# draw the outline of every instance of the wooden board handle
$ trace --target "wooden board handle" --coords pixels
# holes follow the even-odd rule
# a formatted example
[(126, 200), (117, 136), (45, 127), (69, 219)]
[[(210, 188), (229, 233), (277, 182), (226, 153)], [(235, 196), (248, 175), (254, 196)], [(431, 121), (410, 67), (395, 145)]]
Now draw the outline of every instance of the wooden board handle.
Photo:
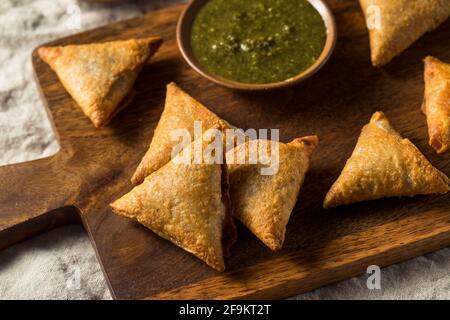
[(8, 246), (41, 232), (60, 225), (79, 221), (77, 210), (72, 206), (74, 190), (68, 190), (76, 185), (67, 181), (71, 180), (70, 173), (60, 167), (64, 153), (60, 152), (53, 157), (17, 164), (0, 167), (0, 249)]

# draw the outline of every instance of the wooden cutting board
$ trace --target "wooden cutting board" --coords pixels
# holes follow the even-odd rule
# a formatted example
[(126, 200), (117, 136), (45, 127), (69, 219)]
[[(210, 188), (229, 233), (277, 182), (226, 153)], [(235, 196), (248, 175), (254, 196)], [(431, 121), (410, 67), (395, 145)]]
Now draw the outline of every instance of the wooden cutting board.
[[(321, 209), (323, 198), (351, 154), (361, 129), (375, 111), (382, 109), (402, 135), (411, 139), (436, 167), (450, 175), (450, 155), (437, 156), (428, 145), (425, 118), (420, 109), (423, 96), (423, 67), (421, 59), (429, 53), (450, 62), (450, 21), (422, 38), (385, 68), (379, 69), (370, 66), (368, 36), (357, 1), (329, 0), (337, 19), (339, 36), (335, 52), (328, 64), (314, 77), (294, 88), (269, 93), (241, 93), (220, 87), (200, 77), (182, 59), (175, 42), (175, 26), (183, 6), (177, 6), (54, 41), (46, 45), (66, 45), (161, 34), (165, 43), (152, 61), (143, 71), (136, 84), (137, 96), (131, 105), (117, 116), (108, 127), (97, 130), (81, 112), (63, 88), (54, 73), (33, 53), (32, 59), (39, 87), (61, 145), (60, 151), (52, 157), (30, 162), (0, 167), (0, 248), (65, 223), (82, 222), (92, 242), (114, 298), (284, 298), (363, 273), (370, 264), (385, 266), (450, 245), (450, 195), (372, 201), (331, 210)], [(225, 273), (216, 272), (197, 259), (137, 224), (112, 214), (108, 204), (132, 188), (129, 179), (147, 148), (164, 105), (165, 85), (174, 80), (190, 94), (234, 125), (244, 128), (280, 128), (281, 141), (288, 141), (298, 136), (317, 134), (321, 140), (287, 229), (285, 245), (280, 252), (272, 253), (244, 228), (239, 225), (239, 241), (234, 247)]]

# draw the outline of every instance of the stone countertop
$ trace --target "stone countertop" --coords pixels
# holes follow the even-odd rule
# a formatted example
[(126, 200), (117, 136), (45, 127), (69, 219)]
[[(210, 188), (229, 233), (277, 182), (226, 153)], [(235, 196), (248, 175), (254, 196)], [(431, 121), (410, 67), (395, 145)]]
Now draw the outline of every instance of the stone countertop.
[[(81, 30), (85, 30), (111, 22), (137, 16), (147, 11), (182, 1), (178, 0), (144, 0), (128, 1), (126, 5), (114, 6), (92, 5), (85, 1), (65, 0), (1, 0), (0, 8), (0, 165), (15, 163), (48, 156), (56, 152), (58, 145), (39, 97), (33, 80), (30, 56), (33, 49), (40, 44), (79, 31), (73, 29), (75, 24), (71, 14), (80, 8)], [(0, 252), (0, 299), (107, 299), (111, 298), (104, 278), (88, 238), (80, 226), (67, 226), (52, 231), (4, 250)], [(404, 262), (381, 270), (381, 290), (369, 290), (366, 285), (367, 275), (351, 279), (295, 297), (297, 299), (450, 299), (450, 248)]]

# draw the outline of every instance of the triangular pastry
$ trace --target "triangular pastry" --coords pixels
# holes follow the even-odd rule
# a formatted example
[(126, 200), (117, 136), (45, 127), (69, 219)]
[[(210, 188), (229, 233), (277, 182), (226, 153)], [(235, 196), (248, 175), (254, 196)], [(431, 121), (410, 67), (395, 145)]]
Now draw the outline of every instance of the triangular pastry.
[(449, 180), (446, 175), (431, 165), (421, 152), (407, 139), (403, 139), (391, 126), (388, 120), (382, 112), (376, 112), (372, 117), (369, 123), (363, 128), (355, 148), (340, 175), (327, 194), (324, 203), (324, 208), (329, 208), (361, 201), (392, 197), (412, 196), (422, 194), (443, 194), (449, 191)]
[[(215, 269), (221, 271), (225, 270), (224, 256), (228, 254), (229, 247), (236, 241), (236, 230), (233, 222), (228, 190), (228, 177), (225, 164), (211, 164), (192, 162), (192, 164), (182, 162), (181, 154), (187, 150), (192, 150), (192, 154), (187, 158), (194, 159), (194, 149), (195, 141), (188, 146), (177, 156), (161, 168), (147, 177), (144, 182), (110, 205), (114, 212), (123, 216), (134, 219), (157, 234), (196, 256)], [(203, 140), (203, 148), (207, 144), (207, 140)]]
[(186, 129), (193, 138), (194, 136), (194, 123), (198, 120), (201, 124), (203, 133), (208, 129), (218, 125), (224, 129), (229, 128), (230, 125), (178, 87), (175, 83), (170, 83), (167, 87), (165, 106), (162, 114), (156, 128), (149, 148), (137, 168), (131, 180), (133, 184), (137, 184), (142, 183), (146, 176), (157, 170), (165, 164), (170, 161), (173, 148), (179, 141), (172, 140), (171, 134), (178, 129)]
[(370, 40), (372, 62), (374, 66), (381, 66), (389, 62), (396, 56), (407, 48), (424, 34), (435, 29), (450, 16), (450, 1), (446, 0), (360, 0), (360, 4), (365, 16), (368, 25)]
[(422, 108), (427, 117), (429, 136), (429, 144), (440, 154), (448, 150), (450, 141), (450, 64), (444, 63), (433, 57), (428, 57), (424, 59), (425, 67), (425, 71), (424, 75), (425, 81), (425, 92), (424, 103)]
[(146, 38), (78, 45), (69, 45), (61, 47), (41, 47), (38, 51), (39, 56), (55, 71), (64, 87), (80, 107), (85, 115), (91, 120), (96, 127), (100, 127), (106, 125), (118, 111), (125, 107), (134, 95), (133, 86), (137, 77), (143, 66), (161, 45), (162, 41), (158, 36)]
[[(286, 226), (289, 220), (292, 211), (297, 201), (299, 191), (309, 167), (310, 157), (318, 143), (318, 139), (315, 135), (310, 137), (298, 138), (288, 144), (265, 140), (248, 141), (227, 152), (227, 163), (230, 179), (230, 195), (235, 217), (239, 220), (268, 247), (272, 250), (278, 250), (282, 247), (285, 237)], [(276, 155), (271, 159), (278, 162), (277, 171), (267, 172), (263, 175), (261, 169), (271, 167), (276, 162), (266, 161), (250, 162), (251, 153), (258, 153), (258, 159), (262, 159), (259, 146), (269, 154)], [(258, 147), (251, 146), (256, 142)]]

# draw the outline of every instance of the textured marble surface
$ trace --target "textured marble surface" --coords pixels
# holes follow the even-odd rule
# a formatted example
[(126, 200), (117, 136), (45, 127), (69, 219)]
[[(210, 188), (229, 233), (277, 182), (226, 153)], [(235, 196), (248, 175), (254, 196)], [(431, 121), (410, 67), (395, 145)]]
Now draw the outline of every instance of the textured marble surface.
[[(33, 48), (44, 42), (79, 31), (70, 28), (74, 26), (71, 14), (77, 4), (81, 10), (81, 29), (85, 30), (111, 22), (139, 15), (147, 11), (181, 1), (179, 0), (144, 0), (128, 1), (126, 5), (114, 6), (101, 6), (73, 0), (1, 0), (0, 5), (0, 165), (25, 161), (50, 155), (58, 151), (58, 146), (39, 98), (32, 77), (30, 55)], [(111, 297), (89, 241), (81, 228), (77, 226), (67, 226), (16, 245), (0, 252), (0, 299), (110, 299)], [(435, 299), (450, 299), (450, 248), (443, 250), (396, 265), (381, 270), (381, 290), (368, 290), (366, 284), (367, 275), (351, 279), (300, 296), (293, 299), (405, 299), (412, 298)]]

